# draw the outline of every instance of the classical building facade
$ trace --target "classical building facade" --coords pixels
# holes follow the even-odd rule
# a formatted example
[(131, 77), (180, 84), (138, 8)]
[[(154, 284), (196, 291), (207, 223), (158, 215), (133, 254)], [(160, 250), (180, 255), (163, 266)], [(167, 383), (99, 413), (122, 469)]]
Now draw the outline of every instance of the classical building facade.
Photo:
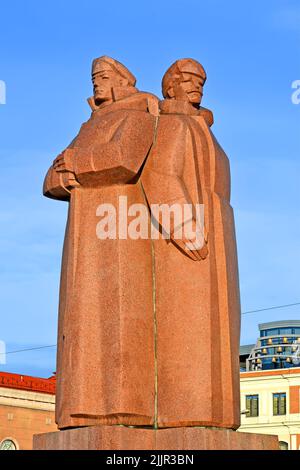
[(241, 423), (240, 432), (246, 432), (278, 435), (281, 449), (300, 450), (300, 367), (271, 370), (265, 370), (245, 372), (241, 372)]
[(0, 372), (0, 450), (28, 450), (32, 449), (32, 442), (33, 434), (50, 432), (58, 430), (54, 419), (55, 397), (55, 376), (46, 379), (4, 372)]

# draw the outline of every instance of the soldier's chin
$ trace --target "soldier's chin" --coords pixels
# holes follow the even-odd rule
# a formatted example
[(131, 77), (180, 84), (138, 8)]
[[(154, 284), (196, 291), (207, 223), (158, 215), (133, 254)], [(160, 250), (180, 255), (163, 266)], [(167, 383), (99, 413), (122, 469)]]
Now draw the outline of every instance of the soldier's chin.
[(200, 101), (201, 97), (201, 93), (200, 93), (197, 91), (191, 91), (193, 92), (189, 92), (188, 94), (190, 101), (196, 101), (196, 100)]
[(189, 96), (189, 101), (193, 106), (198, 107), (199, 107), (201, 102), (201, 98), (200, 94), (199, 96), (194, 95), (196, 96)]
[(99, 106), (100, 105), (105, 101), (107, 100), (107, 98), (101, 95), (96, 94), (94, 97), (95, 104)]

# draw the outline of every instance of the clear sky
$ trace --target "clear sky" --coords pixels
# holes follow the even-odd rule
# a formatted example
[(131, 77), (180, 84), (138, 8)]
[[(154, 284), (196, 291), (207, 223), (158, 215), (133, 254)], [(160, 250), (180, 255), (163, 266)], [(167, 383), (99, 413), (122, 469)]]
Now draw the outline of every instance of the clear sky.
[[(138, 88), (160, 95), (160, 80), (166, 68), (178, 58), (193, 57), (204, 65), (208, 76), (203, 104), (214, 111), (215, 119), (214, 132), (230, 158), (232, 175), (232, 204), (235, 210), (239, 260), (241, 296), (243, 311), (300, 301), (300, 207), (299, 203), (300, 169), (300, 106), (292, 103), (292, 82), (300, 78), (300, 0), (227, 0), (153, 1), (45, 0), (13, 0), (0, 3), (0, 79), (6, 82), (8, 103), (0, 106), (0, 293), (1, 322), (0, 339), (6, 342), (8, 351), (56, 344), (58, 294), (61, 252), (68, 204), (42, 197), (42, 186), (44, 175), (52, 160), (68, 145), (90, 113), (86, 98), (91, 95), (90, 68), (92, 59), (105, 54), (116, 58), (128, 66), (138, 78)], [(49, 376), (55, 369), (55, 348), (7, 355), (7, 365), (0, 365), (0, 370), (44, 376)], [(272, 320), (300, 318), (300, 306), (287, 309), (244, 315), (242, 323), (242, 344), (256, 342), (258, 323)]]

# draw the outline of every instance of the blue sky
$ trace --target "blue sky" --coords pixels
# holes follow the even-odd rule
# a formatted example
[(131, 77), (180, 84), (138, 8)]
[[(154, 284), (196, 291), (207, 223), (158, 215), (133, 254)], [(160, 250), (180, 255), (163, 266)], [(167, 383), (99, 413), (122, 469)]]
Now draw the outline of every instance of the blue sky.
[[(92, 59), (105, 54), (116, 58), (128, 66), (138, 78), (138, 88), (160, 95), (160, 80), (167, 67), (179, 57), (193, 57), (204, 65), (208, 76), (203, 104), (214, 111), (215, 119), (214, 132), (230, 158), (232, 175), (232, 204), (235, 210), (242, 307), (243, 311), (300, 301), (300, 208), (299, 201), (300, 147), (300, 105), (291, 104), (292, 82), (300, 78), (300, 6), (298, 0), (206, 1), (119, 1), (101, 2), (97, 0), (73, 1), (13, 1), (1, 3), (0, 50), (0, 79), (5, 81), (7, 88), (7, 104), (0, 106), (0, 294), (1, 322), (0, 339), (6, 342), (8, 351), (56, 344), (58, 294), (61, 251), (68, 204), (43, 198), (41, 192), (44, 175), (51, 161), (67, 146), (89, 114), (86, 98), (91, 95), (90, 68)], [(7, 365), (0, 365), (0, 369), (19, 373), (48, 376), (55, 370), (55, 348), (7, 355)], [(254, 342), (257, 336), (257, 323), (271, 320), (300, 318), (300, 306), (291, 308), (245, 315), (242, 322), (242, 344)]]

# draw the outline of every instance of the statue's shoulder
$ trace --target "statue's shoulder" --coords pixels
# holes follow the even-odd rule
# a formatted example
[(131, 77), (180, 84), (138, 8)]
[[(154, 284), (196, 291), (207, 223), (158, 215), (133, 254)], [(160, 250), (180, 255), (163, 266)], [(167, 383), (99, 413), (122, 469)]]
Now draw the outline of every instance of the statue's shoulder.
[(171, 117), (177, 116), (177, 120), (185, 121), (194, 118), (203, 117), (207, 125), (210, 127), (213, 125), (214, 120), (212, 111), (206, 108), (202, 107), (199, 109), (194, 108), (189, 102), (185, 101), (176, 100), (170, 99), (165, 99), (159, 103), (160, 112), (161, 116), (167, 116)]
[(203, 117), (207, 125), (210, 127), (214, 124), (214, 116), (212, 111), (206, 108), (200, 106), (199, 115)]
[(140, 119), (142, 118), (151, 120), (158, 116), (158, 98), (154, 95), (144, 92), (138, 92), (128, 97), (116, 101), (106, 107), (93, 109), (89, 122), (96, 125), (108, 120), (112, 120), (121, 118), (136, 119)]
[(162, 125), (171, 125), (176, 127), (177, 128), (184, 128), (186, 125), (186, 117), (185, 115), (175, 114), (160, 114), (159, 119), (159, 124)]
[(160, 133), (168, 132), (169, 138), (176, 140), (182, 133), (186, 133), (188, 129), (188, 116), (181, 114), (160, 114), (158, 121), (158, 129)]

